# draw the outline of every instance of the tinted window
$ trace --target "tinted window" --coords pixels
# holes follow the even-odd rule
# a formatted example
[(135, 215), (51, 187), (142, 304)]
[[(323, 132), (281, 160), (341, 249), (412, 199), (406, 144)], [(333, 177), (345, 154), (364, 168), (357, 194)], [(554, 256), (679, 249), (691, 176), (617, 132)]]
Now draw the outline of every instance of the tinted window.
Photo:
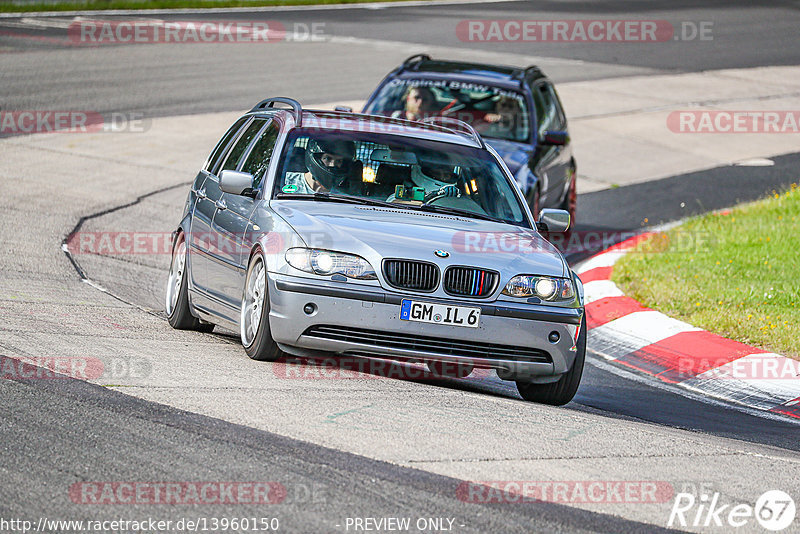
[(277, 123), (271, 122), (265, 129), (255, 143), (241, 170), (254, 175), (254, 187), (258, 187), (266, 173), (275, 145), (279, 132), (279, 127)]
[(235, 170), (240, 160), (253, 139), (254, 139), (266, 122), (264, 119), (255, 119), (245, 130), (229, 153), (225, 162), (220, 171), (225, 170)]
[(221, 157), (225, 152), (231, 141), (248, 119), (248, 117), (242, 117), (230, 128), (220, 141), (208, 159), (205, 169), (209, 172), (214, 173)]

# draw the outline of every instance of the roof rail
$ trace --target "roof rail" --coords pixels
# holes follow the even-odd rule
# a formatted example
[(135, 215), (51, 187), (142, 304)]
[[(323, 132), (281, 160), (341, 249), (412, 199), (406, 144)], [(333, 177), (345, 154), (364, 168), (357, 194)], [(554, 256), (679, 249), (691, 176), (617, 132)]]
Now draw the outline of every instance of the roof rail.
[(282, 103), (291, 107), (296, 126), (301, 126), (303, 109), (300, 103), (292, 98), (284, 97), (272, 97), (261, 101), (252, 108), (251, 112), (263, 110), (269, 108), (274, 108), (274, 103)]
[(402, 63), (402, 67), (407, 68), (414, 66), (418, 67), (419, 63), (423, 61), (430, 61), (431, 57), (427, 54), (416, 54), (409, 57)]
[(528, 75), (530, 73), (541, 72), (540, 67), (533, 65), (532, 65), (520, 70), (513, 75), (512, 74), (512, 79), (524, 80)]
[(482, 138), (472, 126), (465, 122), (451, 117), (441, 116), (432, 116), (419, 121), (420, 122), (427, 124), (437, 125), (445, 127), (457, 133), (465, 134), (477, 143), (481, 148), (485, 148), (485, 144)]

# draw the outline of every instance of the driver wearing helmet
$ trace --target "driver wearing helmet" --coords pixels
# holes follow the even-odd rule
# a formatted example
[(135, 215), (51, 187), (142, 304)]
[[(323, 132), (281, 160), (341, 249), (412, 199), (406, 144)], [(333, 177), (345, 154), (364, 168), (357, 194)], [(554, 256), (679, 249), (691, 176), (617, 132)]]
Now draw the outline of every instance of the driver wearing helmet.
[(287, 172), (284, 188), (295, 186), (296, 188), (293, 192), (304, 194), (312, 194), (316, 192), (328, 192), (334, 189), (342, 189), (347, 187), (354, 170), (355, 154), (355, 145), (352, 141), (344, 140), (318, 140), (310, 138), (305, 151), (305, 165), (308, 170), (307, 172)]
[(435, 198), (448, 197), (460, 197), (461, 195), (458, 185), (459, 177), (455, 166), (450, 162), (446, 155), (433, 154), (433, 155), (419, 154), (419, 165), (412, 166), (411, 173), (411, 179), (415, 185), (425, 188), (425, 202), (429, 202)]

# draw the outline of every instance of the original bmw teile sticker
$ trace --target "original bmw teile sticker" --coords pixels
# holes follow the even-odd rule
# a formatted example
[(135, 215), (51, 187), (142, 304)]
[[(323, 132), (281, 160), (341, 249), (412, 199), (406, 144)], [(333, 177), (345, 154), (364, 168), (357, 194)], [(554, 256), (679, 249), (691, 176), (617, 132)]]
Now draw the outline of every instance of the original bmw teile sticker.
[(282, 192), (287, 193), (293, 193), (297, 191), (298, 190), (298, 186), (293, 184), (287, 184), (282, 187)]

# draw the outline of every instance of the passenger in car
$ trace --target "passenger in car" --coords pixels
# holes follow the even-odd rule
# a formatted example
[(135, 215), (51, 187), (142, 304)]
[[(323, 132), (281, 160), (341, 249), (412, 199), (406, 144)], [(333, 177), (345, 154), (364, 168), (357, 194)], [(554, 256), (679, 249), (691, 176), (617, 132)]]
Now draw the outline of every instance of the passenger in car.
[(513, 131), (518, 127), (521, 114), (520, 104), (515, 98), (507, 96), (501, 96), (495, 103), (495, 107), (494, 112), (485, 114), (483, 118), (477, 121), (474, 126), (479, 132), (494, 137), (509, 137), (509, 132)]
[(436, 114), (436, 99), (433, 93), (430, 89), (425, 87), (409, 86), (404, 93), (403, 98), (404, 106), (404, 110), (397, 110), (392, 113), (392, 118), (399, 118), (416, 121), (432, 116)]

